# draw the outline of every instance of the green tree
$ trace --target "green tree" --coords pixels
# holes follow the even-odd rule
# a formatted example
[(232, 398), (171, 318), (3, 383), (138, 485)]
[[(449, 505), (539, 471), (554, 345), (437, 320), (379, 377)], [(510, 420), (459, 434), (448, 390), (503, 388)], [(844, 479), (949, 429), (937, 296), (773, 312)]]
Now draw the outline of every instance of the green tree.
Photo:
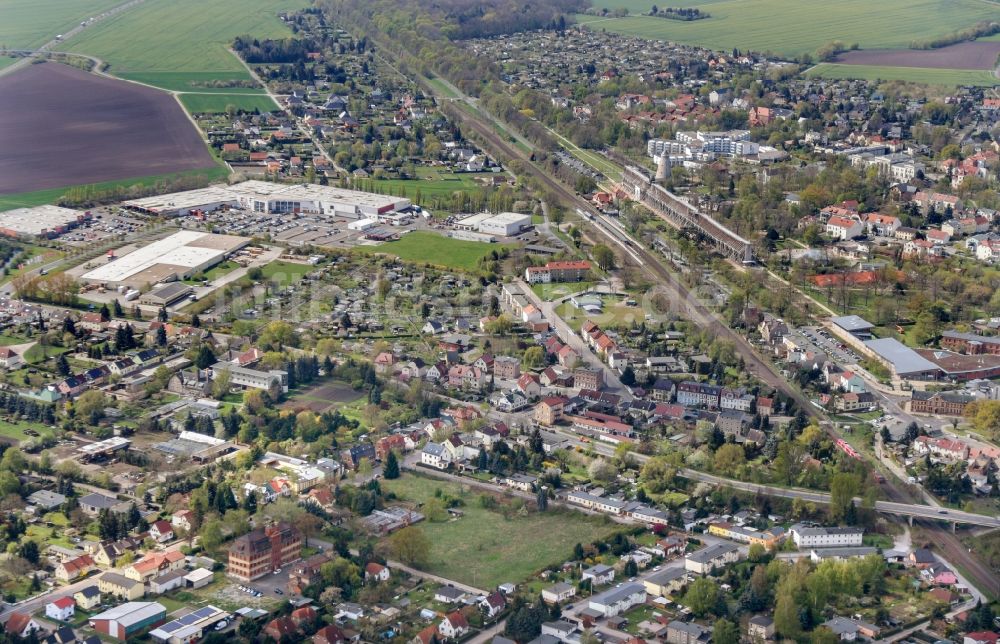
[(430, 553), (431, 543), (421, 528), (414, 526), (407, 526), (394, 533), (389, 539), (388, 545), (393, 557), (406, 564), (418, 567), (426, 565)]
[(719, 618), (714, 624), (712, 634), (712, 640), (713, 644), (739, 644), (739, 631), (735, 623), (727, 619)]
[(394, 451), (389, 450), (383, 470), (384, 478), (390, 480), (399, 478), (400, 472), (399, 463)]
[(711, 612), (716, 608), (719, 598), (719, 587), (715, 581), (709, 578), (702, 577), (695, 580), (688, 588), (684, 596), (683, 602), (697, 617), (702, 617)]
[(607, 271), (614, 269), (616, 262), (616, 257), (614, 253), (607, 245), (601, 244), (597, 244), (592, 248), (591, 253), (594, 260), (602, 270)]
[(839, 522), (847, 518), (853, 505), (853, 498), (859, 494), (861, 487), (860, 477), (852, 473), (841, 472), (834, 475), (830, 483), (830, 495), (829, 516), (831, 521)]

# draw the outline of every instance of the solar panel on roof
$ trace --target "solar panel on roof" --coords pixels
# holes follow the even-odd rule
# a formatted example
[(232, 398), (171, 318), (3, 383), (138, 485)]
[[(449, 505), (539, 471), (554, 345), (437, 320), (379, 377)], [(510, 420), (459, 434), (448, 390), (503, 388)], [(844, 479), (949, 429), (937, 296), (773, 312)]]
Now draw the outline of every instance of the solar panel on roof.
[(175, 620), (162, 625), (158, 629), (168, 633), (172, 633), (183, 626), (178, 620)]
[(216, 613), (218, 609), (210, 606), (200, 608), (190, 615), (195, 615), (198, 619), (202, 619), (210, 616)]

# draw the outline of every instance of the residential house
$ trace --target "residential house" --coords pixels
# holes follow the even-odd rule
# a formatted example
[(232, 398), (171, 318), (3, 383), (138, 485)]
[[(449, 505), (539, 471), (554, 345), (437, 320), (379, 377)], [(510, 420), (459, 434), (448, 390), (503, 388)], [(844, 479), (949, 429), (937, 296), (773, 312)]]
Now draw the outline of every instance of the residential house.
[(449, 613), (438, 625), (438, 631), (445, 637), (449, 639), (458, 639), (469, 632), (469, 624), (463, 614), (457, 611)]
[(64, 596), (46, 604), (45, 611), (46, 616), (57, 621), (66, 622), (71, 621), (75, 613), (75, 602), (73, 598), (69, 596)]
[(681, 591), (687, 583), (688, 579), (687, 572), (682, 568), (674, 566), (656, 572), (644, 578), (643, 583), (648, 594), (655, 597), (667, 597)]
[(687, 555), (685, 559), (685, 570), (702, 575), (710, 573), (717, 568), (738, 561), (740, 557), (739, 548), (733, 544), (727, 543), (718, 543), (706, 547)]
[(102, 599), (100, 589), (95, 585), (87, 586), (74, 593), (73, 597), (78, 607), (82, 610), (91, 611), (101, 604)]
[(365, 568), (365, 581), (383, 582), (389, 580), (391, 574), (389, 568), (376, 562), (369, 562)]
[(172, 540), (174, 536), (173, 528), (170, 522), (163, 520), (159, 520), (150, 525), (149, 535), (155, 540), (159, 542), (164, 542)]
[(597, 564), (584, 570), (581, 576), (582, 580), (590, 580), (593, 587), (609, 584), (613, 582), (615, 577), (615, 569), (609, 566), (601, 564)]
[(774, 639), (776, 631), (773, 618), (763, 615), (756, 615), (748, 621), (747, 635), (751, 641), (757, 644)]
[(612, 588), (590, 598), (587, 607), (608, 618), (614, 617), (627, 611), (634, 606), (645, 603), (647, 596), (645, 588), (641, 583), (625, 583), (620, 586)]
[(98, 586), (99, 590), (102, 594), (114, 596), (119, 599), (133, 601), (141, 598), (145, 593), (145, 587), (143, 582), (110, 571), (104, 573), (98, 577)]
[(94, 560), (88, 553), (80, 556), (60, 562), (54, 568), (54, 575), (56, 579), (65, 583), (71, 582), (92, 572), (96, 567)]
[(542, 598), (545, 603), (552, 604), (558, 604), (568, 600), (576, 596), (576, 587), (567, 583), (561, 582), (542, 590)]
[(697, 644), (708, 642), (709, 638), (709, 632), (694, 622), (682, 622), (678, 620), (672, 620), (667, 624), (666, 637), (666, 641), (670, 644)]

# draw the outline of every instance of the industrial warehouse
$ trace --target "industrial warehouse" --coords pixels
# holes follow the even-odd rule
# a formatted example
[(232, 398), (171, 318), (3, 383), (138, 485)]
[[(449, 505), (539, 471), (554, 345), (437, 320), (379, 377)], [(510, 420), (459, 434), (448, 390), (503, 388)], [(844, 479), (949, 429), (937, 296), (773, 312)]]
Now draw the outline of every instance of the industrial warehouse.
[(51, 205), (43, 205), (30, 208), (21, 208), (7, 211), (0, 213), (0, 234), (12, 237), (30, 237), (49, 238), (57, 236), (75, 227), (92, 217), (90, 212), (81, 212), (67, 208)]
[(116, 258), (110, 253), (106, 263), (83, 274), (80, 278), (85, 282), (101, 284), (109, 288), (124, 286), (135, 289), (145, 289), (154, 284), (186, 279), (219, 263), (232, 253), (249, 244), (249, 238), (184, 230)]
[(162, 216), (185, 216), (193, 213), (208, 212), (221, 208), (234, 208), (260, 213), (294, 213), (317, 214), (354, 219), (369, 218), (410, 209), (412, 204), (408, 199), (313, 184), (288, 185), (256, 180), (251, 180), (228, 186), (211, 186), (206, 188), (127, 201), (122, 204), (125, 208), (144, 213)]

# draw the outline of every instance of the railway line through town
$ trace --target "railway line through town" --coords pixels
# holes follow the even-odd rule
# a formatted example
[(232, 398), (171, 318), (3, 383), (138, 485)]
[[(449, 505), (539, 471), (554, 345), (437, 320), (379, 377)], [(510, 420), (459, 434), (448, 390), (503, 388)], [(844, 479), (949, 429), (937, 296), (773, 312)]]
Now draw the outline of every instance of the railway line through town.
[[(609, 230), (609, 224), (595, 212), (590, 203), (535, 164), (530, 153), (526, 153), (498, 134), (496, 118), (479, 110), (454, 109), (452, 116), (482, 139), (483, 144), (500, 157), (521, 162), (524, 168), (539, 184), (571, 210), (578, 209), (593, 216), (588, 221), (597, 234), (611, 242), (613, 247), (625, 244), (634, 252), (624, 256), (640, 260), (639, 268), (651, 276), (673, 304), (673, 312), (707, 330), (716, 337), (732, 343), (737, 354), (743, 359), (746, 370), (758, 379), (793, 400), (806, 415), (820, 423), (826, 433), (835, 439), (842, 438), (833, 423), (826, 421), (803, 393), (787, 381), (739, 334), (696, 298), (674, 273), (666, 268), (655, 253), (639, 243), (622, 230)], [(1000, 597), (1000, 577), (977, 559), (948, 528), (943, 528), (933, 519), (914, 518), (914, 524), (925, 529), (929, 543), (947, 554), (949, 560), (961, 567), (980, 589), (993, 597)], [(890, 477), (880, 484), (880, 489), (889, 503), (923, 505), (906, 491), (897, 486)], [(469, 101), (466, 96), (448, 82), (447, 88), (452, 95), (440, 96), (440, 90), (425, 78), (417, 77), (418, 81), (429, 94), (442, 101)], [(382, 53), (393, 50), (383, 47)]]

